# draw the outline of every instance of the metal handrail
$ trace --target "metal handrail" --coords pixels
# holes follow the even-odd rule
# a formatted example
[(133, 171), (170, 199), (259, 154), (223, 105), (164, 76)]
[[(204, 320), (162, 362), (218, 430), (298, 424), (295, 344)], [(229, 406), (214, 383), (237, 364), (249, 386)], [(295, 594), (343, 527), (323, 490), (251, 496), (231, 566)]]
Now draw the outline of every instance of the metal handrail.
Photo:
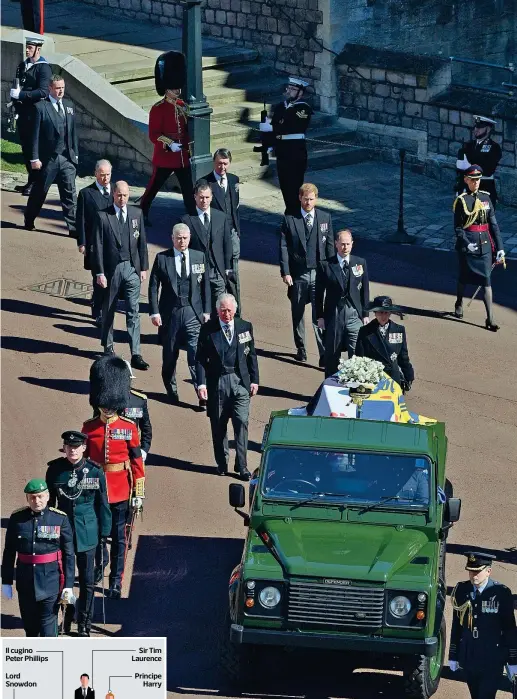
[(454, 61), (458, 62), (465, 63), (487, 67), (497, 68), (509, 71), (513, 73), (515, 72), (515, 66), (513, 63), (509, 63), (506, 67), (506, 65), (498, 64), (482, 61), (471, 59), (462, 58), (451, 56), (448, 61), (454, 62)]

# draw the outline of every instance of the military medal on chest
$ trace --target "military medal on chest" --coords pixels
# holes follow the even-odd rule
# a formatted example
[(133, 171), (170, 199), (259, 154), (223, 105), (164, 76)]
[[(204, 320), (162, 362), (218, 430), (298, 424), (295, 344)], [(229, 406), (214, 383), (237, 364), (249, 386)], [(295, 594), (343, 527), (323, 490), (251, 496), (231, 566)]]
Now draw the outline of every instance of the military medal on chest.
[(75, 488), (77, 484), (78, 480), (77, 475), (74, 471), (67, 483), (68, 487), (73, 488)]

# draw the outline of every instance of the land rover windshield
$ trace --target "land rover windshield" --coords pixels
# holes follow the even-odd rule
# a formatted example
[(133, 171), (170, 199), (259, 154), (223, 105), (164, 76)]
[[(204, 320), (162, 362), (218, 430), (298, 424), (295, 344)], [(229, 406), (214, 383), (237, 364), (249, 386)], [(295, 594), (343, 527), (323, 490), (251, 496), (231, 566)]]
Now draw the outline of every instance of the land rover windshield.
[(309, 502), (314, 505), (319, 502), (352, 505), (369, 508), (410, 509), (427, 509), (429, 504), (431, 463), (429, 459), (412, 455), (363, 452), (323, 451), (305, 448), (285, 447), (270, 447), (266, 454), (261, 490), (263, 498), (270, 500), (286, 500), (300, 503)]

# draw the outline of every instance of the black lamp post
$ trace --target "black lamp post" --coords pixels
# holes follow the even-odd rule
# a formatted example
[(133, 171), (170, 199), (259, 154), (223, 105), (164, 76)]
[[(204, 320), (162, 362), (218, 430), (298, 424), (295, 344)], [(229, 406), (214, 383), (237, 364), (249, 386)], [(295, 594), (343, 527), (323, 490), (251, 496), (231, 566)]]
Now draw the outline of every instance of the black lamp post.
[(413, 244), (416, 240), (415, 236), (410, 236), (407, 232), (404, 225), (404, 206), (403, 202), (404, 184), (404, 162), (406, 153), (405, 149), (400, 149), (399, 153), (400, 159), (400, 169), (399, 192), (399, 213), (397, 231), (385, 239), (389, 242), (398, 243)]
[(212, 158), (210, 146), (210, 115), (213, 111), (209, 105), (203, 93), (202, 66), (201, 4), (202, 0), (184, 0), (183, 5), (183, 21), (182, 50), (186, 57), (187, 77), (185, 91), (185, 99), (189, 110), (188, 129), (190, 141), (193, 141), (191, 164), (193, 181), (195, 182), (212, 170)]

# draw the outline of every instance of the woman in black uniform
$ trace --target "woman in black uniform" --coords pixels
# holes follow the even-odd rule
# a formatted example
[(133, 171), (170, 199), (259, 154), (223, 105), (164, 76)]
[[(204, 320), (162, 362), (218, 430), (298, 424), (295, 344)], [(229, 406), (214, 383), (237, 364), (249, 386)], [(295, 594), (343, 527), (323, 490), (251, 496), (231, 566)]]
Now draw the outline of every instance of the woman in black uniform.
[(484, 300), (487, 316), (485, 325), (488, 330), (495, 332), (500, 328), (493, 321), (491, 275), (494, 258), (496, 263), (504, 263), (504, 250), (492, 203), (489, 194), (478, 189), (483, 172), (479, 165), (471, 165), (465, 172), (464, 180), (469, 191), (458, 196), (453, 205), (456, 240), (455, 248), (459, 257), (459, 274), (455, 307), (455, 317), (463, 318), (462, 303), (466, 284), (484, 287)]

